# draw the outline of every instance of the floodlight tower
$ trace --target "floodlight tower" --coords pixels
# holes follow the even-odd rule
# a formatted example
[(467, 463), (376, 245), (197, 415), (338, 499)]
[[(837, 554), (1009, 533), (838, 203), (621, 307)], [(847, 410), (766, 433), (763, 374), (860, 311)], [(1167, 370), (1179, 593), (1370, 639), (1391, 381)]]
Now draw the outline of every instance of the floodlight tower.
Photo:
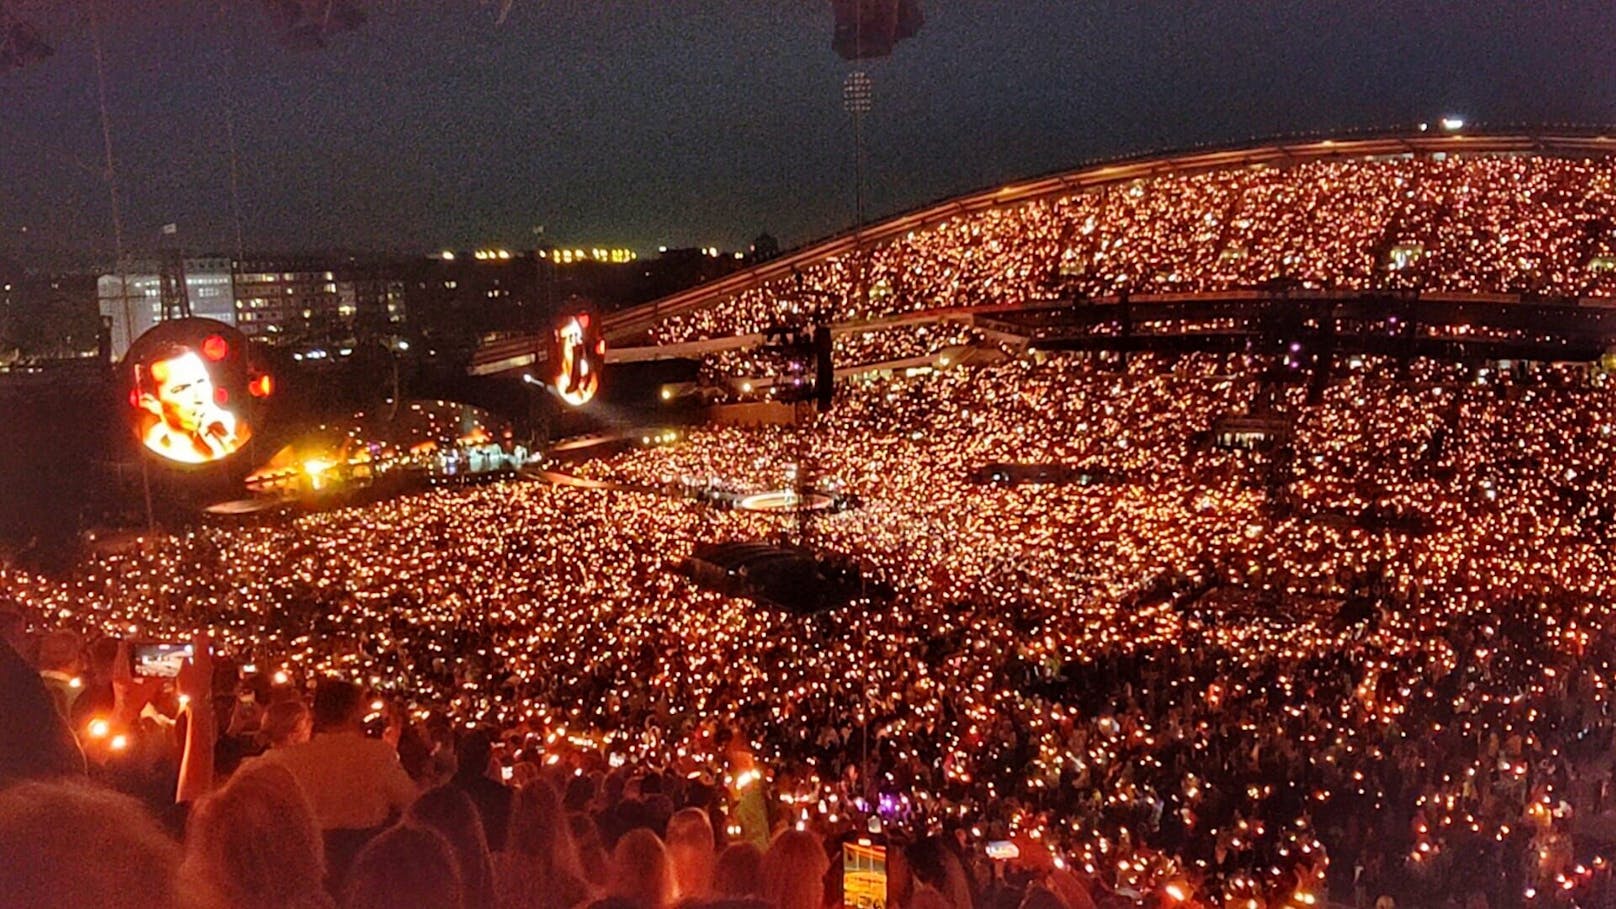
[[(811, 377), (814, 394), (794, 394), (794, 421), (797, 432), (796, 474), (792, 483), (795, 493), (798, 544), (809, 546), (812, 517), (810, 503), (816, 488), (818, 473), (812, 445), (817, 413), (829, 409), (834, 378), (830, 363), (829, 321), (825, 311), (817, 307), (808, 325), (798, 327), (789, 346), (788, 367), (797, 381), (806, 381)], [(865, 220), (863, 118), (872, 110), (872, 82), (864, 71), (854, 71), (848, 75), (843, 84), (844, 107), (854, 120), (855, 188), (854, 259), (856, 271), (852, 298), (866, 303), (867, 285), (861, 235)], [(796, 277), (796, 293), (799, 298), (820, 293), (803, 289), (799, 273)]]
[(854, 253), (856, 272), (854, 294), (863, 310), (866, 301), (865, 263), (862, 247), (862, 232), (865, 222), (865, 167), (864, 118), (873, 110), (873, 90), (871, 78), (864, 71), (854, 71), (847, 76), (843, 85), (844, 107), (852, 118), (854, 137), (855, 202)]
[(865, 186), (865, 149), (863, 121), (873, 108), (873, 91), (871, 78), (862, 70), (855, 70), (845, 78), (843, 88), (844, 107), (852, 117), (854, 137), (855, 205), (855, 220), (853, 232), (855, 276), (852, 297), (858, 303), (860, 313), (868, 312), (868, 297), (867, 262), (862, 246), (862, 232), (866, 219)]
[(865, 220), (864, 201), (864, 163), (863, 118), (873, 110), (873, 92), (871, 78), (864, 71), (854, 71), (844, 80), (843, 91), (844, 108), (851, 114), (854, 128), (856, 212), (855, 235), (862, 229)]

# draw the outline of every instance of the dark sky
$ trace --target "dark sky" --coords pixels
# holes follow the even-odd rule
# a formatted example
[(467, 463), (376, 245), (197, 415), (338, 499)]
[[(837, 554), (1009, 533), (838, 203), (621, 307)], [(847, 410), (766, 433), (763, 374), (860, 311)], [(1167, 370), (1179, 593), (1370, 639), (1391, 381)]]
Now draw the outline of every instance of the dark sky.
[[(495, 243), (529, 247), (537, 224), (556, 242), (655, 248), (658, 244), (740, 247), (765, 228), (790, 247), (847, 226), (853, 217), (851, 131), (839, 88), (850, 67), (831, 50), (828, 0), (519, 0), (503, 27), (476, 0), (365, 0), (371, 21), (314, 52), (279, 46), (254, 0), (103, 0), (106, 65), (128, 245), (151, 248), (163, 223), (179, 222), (187, 248), (234, 251), (225, 109), (233, 107), (247, 248), (421, 250)], [(1082, 2), (1075, 0), (922, 0), (928, 21), (919, 36), (866, 67), (876, 86), (868, 133), (872, 214), (894, 212), (973, 188), (1074, 165), (1093, 157), (1291, 132), (1412, 124), (1451, 112), (1492, 123), (1616, 121), (1616, 3), (1489, 0)], [(86, 0), (0, 0), (40, 24), (58, 54), (21, 72), (0, 73), (0, 257), (86, 261), (110, 258), (113, 230), (105, 186)]]

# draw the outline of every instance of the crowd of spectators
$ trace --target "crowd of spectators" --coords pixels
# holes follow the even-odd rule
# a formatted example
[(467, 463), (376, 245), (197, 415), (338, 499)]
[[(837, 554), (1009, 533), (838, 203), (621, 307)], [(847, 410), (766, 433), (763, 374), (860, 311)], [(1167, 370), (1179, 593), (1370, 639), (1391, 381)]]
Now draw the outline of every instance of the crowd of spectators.
[[(985, 367), (859, 378), (816, 428), (715, 429), (581, 465), (579, 473), (641, 489), (710, 478), (758, 491), (789, 486), (800, 473), (858, 494), (862, 507), (813, 521), (811, 545), (857, 562), (893, 598), (802, 617), (704, 590), (672, 570), (700, 541), (774, 537), (791, 521), (638, 492), (517, 482), (462, 488), (252, 525), (199, 528), (91, 559), (65, 578), (0, 571), (0, 628), (14, 644), (7, 677), (38, 685), (37, 703), (4, 722), (4, 773), (30, 779), (66, 771), (95, 784), (26, 783), (0, 796), (0, 851), (33, 850), (1, 871), (0, 892), (73, 884), (257, 904), (448, 905), (667, 905), (677, 899), (755, 898), (798, 909), (838, 900), (837, 843), (878, 827), (892, 844), (898, 905), (1002, 906), (1023, 899), (1056, 909), (1147, 901), (1266, 907), (1398, 898), (1416, 905), (1585, 905), (1610, 893), (1613, 601), (1611, 458), (1616, 401), (1597, 372), (1569, 367), (1506, 371), (1357, 359), (1317, 397), (1280, 383), (1263, 357), (1039, 355)], [(187, 639), (201, 632), (198, 662), (169, 683), (129, 676), (126, 641)], [(1217, 420), (1258, 408), (1283, 433), (1256, 451), (1217, 445)], [(983, 463), (1070, 465), (1086, 480), (1027, 486), (982, 480)], [(988, 860), (986, 843), (1015, 843), (1016, 863)]]
[(672, 316), (653, 332), (664, 343), (758, 332), (779, 321), (819, 314), (832, 323), (931, 309), (1025, 304), (1033, 301), (1153, 293), (1196, 293), (1282, 287), (1347, 290), (1416, 289), (1428, 292), (1526, 294), (1573, 298), (1610, 296), (1616, 292), (1616, 166), (1610, 160), (1505, 154), (1454, 154), (1304, 161), (1287, 167), (1257, 166), (1193, 173), (1169, 173), (1018, 206), (963, 215), (852, 254), (826, 260), (701, 310)]
[[(832, 361), (839, 367), (876, 365), (931, 357), (950, 348), (976, 346), (984, 343), (983, 334), (966, 325), (938, 321), (874, 327), (845, 326), (833, 334)], [(777, 375), (782, 371), (782, 355), (761, 343), (754, 346), (712, 353), (702, 359), (701, 380), (707, 385)]]
[[(1581, 368), (1490, 369), (1359, 359), (1316, 394), (1279, 383), (1263, 357), (1032, 356), (982, 368), (867, 373), (850, 383), (836, 412), (813, 428), (715, 429), (579, 467), (606, 488), (513, 483), (449, 490), (258, 525), (199, 528), (91, 559), (66, 578), (0, 571), (0, 672), (8, 691), (0, 763), (0, 895), (24, 905), (739, 907), (814, 909), (841, 901), (837, 845), (871, 835), (889, 844), (891, 902), (903, 907), (1076, 909), (1141, 901), (1265, 909), (1331, 900), (1453, 906), (1584, 905), (1615, 898), (1611, 688), (1615, 405), (1603, 375)], [(1609, 161), (1527, 155), (1432, 155), (1174, 173), (950, 220), (666, 321), (655, 333), (664, 343), (751, 333), (810, 317), (840, 324), (922, 311), (1108, 296), (1284, 287), (1601, 297), (1616, 289), (1616, 167)], [(853, 492), (862, 507), (813, 520), (810, 541), (894, 595), (804, 617), (704, 590), (671, 569), (704, 540), (766, 538), (797, 528), (781, 519), (631, 491), (706, 484), (759, 492), (803, 483)], [(901, 361), (986, 342), (978, 330), (942, 322), (840, 333), (837, 362)], [(167, 682), (131, 674), (130, 641), (194, 639), (194, 660)], [(766, 351), (710, 356), (709, 377), (767, 372)], [(1005, 465), (1059, 465), (1056, 482), (1019, 484)], [(1224, 447), (1218, 421), (1233, 416), (1252, 444)]]

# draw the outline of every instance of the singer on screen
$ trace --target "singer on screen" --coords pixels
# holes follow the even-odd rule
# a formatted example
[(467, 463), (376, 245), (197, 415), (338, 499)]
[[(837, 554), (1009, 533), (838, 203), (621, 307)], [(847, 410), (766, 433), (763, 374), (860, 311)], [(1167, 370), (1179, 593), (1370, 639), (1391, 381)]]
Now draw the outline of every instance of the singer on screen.
[(219, 405), (215, 384), (206, 364), (196, 351), (186, 348), (176, 348), (168, 356), (152, 361), (137, 389), (139, 408), (149, 414), (145, 419), (151, 421), (140, 434), (144, 445), (157, 454), (181, 463), (202, 463), (225, 457), (238, 449), (244, 440), (238, 436), (236, 415)]

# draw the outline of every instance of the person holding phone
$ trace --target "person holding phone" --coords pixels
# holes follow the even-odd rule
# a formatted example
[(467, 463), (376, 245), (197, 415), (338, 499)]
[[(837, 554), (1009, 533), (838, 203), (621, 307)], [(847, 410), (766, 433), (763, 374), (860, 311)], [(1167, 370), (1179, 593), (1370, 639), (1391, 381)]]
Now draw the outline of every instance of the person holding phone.
[(132, 662), (131, 669), (134, 676), (162, 679), (172, 679), (178, 676), (185, 662), (194, 658), (195, 652), (193, 644), (176, 642), (161, 642), (157, 643), (134, 643), (130, 648)]

